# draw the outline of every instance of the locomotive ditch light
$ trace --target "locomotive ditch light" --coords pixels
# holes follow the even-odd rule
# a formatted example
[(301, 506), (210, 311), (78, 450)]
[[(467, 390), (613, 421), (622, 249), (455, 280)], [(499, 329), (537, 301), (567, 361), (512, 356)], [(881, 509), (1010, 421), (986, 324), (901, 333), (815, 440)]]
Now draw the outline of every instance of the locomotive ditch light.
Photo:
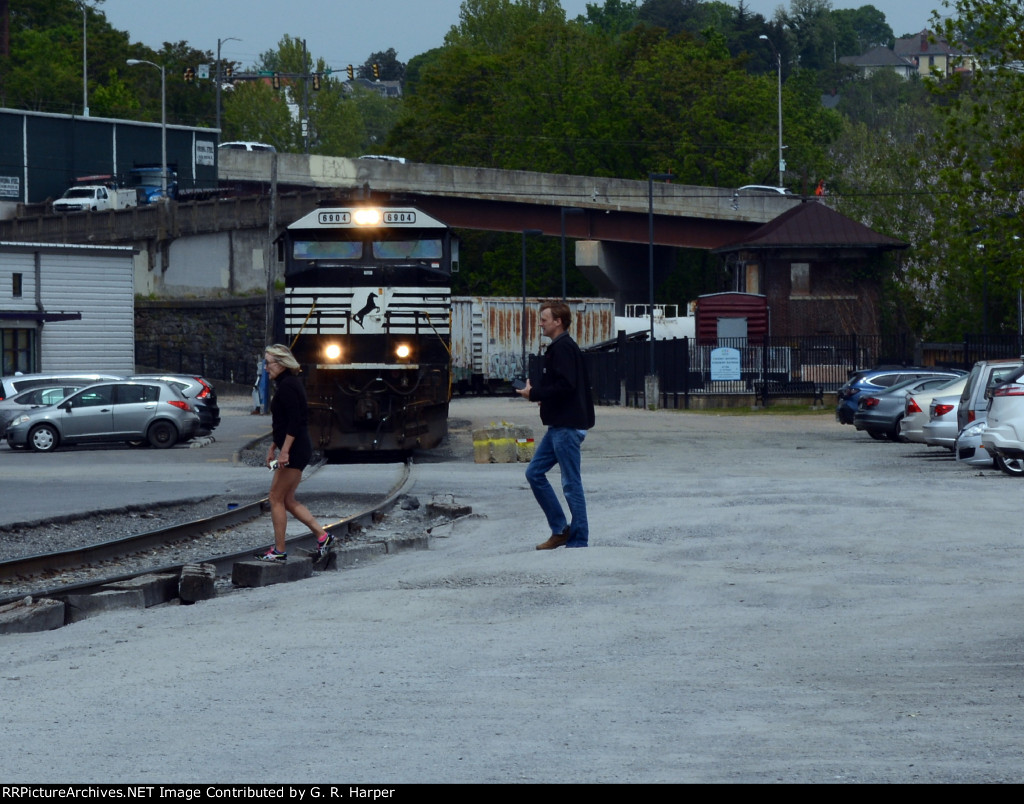
[(358, 225), (376, 225), (380, 223), (381, 219), (381, 213), (379, 209), (373, 208), (360, 208), (353, 211), (353, 221)]
[(325, 356), (328, 360), (335, 361), (339, 359), (342, 353), (341, 346), (336, 343), (331, 343), (326, 346), (324, 352)]
[(405, 343), (399, 343), (395, 349), (395, 354), (398, 360), (403, 361), (409, 359), (412, 353), (412, 349), (410, 345)]

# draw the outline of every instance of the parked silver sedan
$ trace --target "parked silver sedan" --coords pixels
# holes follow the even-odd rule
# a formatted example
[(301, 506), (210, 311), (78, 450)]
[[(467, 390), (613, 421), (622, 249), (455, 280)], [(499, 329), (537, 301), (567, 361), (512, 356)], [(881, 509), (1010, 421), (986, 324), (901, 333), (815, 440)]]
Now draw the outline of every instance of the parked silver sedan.
[(930, 404), (930, 420), (922, 429), (925, 439), (925, 443), (931, 446), (938, 446), (953, 450), (959, 430), (957, 423), (957, 411), (960, 401), (959, 395), (935, 397)]
[(947, 376), (921, 377), (908, 379), (881, 391), (862, 395), (858, 403), (858, 408), (853, 420), (856, 430), (864, 430), (875, 439), (905, 440), (902, 433), (902, 425), (905, 415), (908, 396), (934, 388), (958, 382), (959, 378), (951, 378)]
[(182, 440), (192, 437), (199, 427), (199, 418), (192, 406), (179, 391), (166, 383), (155, 381), (119, 381), (94, 384), (78, 391), (57, 404), (44, 407), (18, 416), (8, 426), (4, 437), (12, 448), (27, 446), (38, 452), (50, 452), (62, 444), (119, 441), (133, 443), (146, 440), (154, 448), (168, 448)]

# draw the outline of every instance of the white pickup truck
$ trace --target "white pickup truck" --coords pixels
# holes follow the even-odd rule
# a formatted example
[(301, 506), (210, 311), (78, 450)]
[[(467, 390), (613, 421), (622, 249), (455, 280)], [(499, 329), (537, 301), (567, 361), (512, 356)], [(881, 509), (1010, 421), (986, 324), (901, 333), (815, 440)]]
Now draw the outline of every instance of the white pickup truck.
[(138, 205), (137, 193), (134, 188), (115, 189), (105, 185), (77, 185), (68, 189), (61, 198), (54, 201), (52, 206), (55, 213), (66, 212), (110, 210), (124, 209)]

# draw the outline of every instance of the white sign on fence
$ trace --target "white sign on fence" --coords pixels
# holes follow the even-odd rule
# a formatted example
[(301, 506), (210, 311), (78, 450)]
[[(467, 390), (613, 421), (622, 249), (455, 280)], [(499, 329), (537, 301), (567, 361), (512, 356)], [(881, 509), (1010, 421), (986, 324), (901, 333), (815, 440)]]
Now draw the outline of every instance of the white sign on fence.
[(741, 379), (741, 369), (740, 350), (728, 347), (720, 347), (712, 350), (710, 363), (711, 371), (711, 381), (736, 381)]

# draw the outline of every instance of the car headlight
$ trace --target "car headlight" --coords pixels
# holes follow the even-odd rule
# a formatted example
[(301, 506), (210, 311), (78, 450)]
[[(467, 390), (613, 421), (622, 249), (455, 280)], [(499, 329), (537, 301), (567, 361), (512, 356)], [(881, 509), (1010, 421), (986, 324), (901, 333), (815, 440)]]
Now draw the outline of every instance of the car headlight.
[(970, 438), (979, 437), (987, 430), (987, 422), (979, 422), (966, 427), (965, 427), (961, 434), (961, 437)]

